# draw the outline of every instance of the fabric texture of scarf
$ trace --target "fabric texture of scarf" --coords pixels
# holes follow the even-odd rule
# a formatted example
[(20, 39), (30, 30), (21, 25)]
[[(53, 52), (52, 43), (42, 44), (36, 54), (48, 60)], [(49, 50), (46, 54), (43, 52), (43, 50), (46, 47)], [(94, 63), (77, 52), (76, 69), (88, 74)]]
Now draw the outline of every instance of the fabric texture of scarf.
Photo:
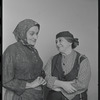
[(38, 25), (36, 26), (40, 26), (37, 22), (32, 20), (33, 19), (26, 19), (22, 21), (18, 23), (18, 24), (14, 30), (13, 33), (14, 34), (17, 41), (20, 42), (18, 41), (22, 42), (23, 45), (27, 45), (29, 48), (33, 48), (34, 46), (28, 44), (26, 40), (26, 34), (28, 30), (32, 27)]

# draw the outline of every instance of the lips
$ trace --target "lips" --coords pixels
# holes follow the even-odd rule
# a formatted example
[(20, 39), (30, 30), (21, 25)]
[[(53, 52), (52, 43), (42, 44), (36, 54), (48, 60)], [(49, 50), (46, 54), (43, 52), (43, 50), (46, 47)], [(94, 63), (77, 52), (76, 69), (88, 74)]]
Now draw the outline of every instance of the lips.
[(58, 49), (59, 50), (63, 48), (62, 45), (61, 47), (57, 47)]
[(32, 42), (36, 42), (36, 40), (31, 40)]
[(56, 47), (61, 48), (64, 46), (61, 45)]

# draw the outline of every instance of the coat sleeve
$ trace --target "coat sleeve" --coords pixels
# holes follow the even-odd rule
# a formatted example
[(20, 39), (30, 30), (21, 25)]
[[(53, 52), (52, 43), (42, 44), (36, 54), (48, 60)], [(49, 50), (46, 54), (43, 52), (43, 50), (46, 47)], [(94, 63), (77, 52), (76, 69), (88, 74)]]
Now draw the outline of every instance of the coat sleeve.
[(76, 91), (85, 90), (89, 87), (88, 86), (90, 81), (91, 75), (91, 71), (90, 64), (88, 58), (85, 59), (81, 62), (79, 71), (77, 79), (76, 78), (75, 83), (71, 84), (78, 90)]
[(52, 61), (51, 63), (52, 59), (52, 56), (48, 61), (44, 68), (45, 74), (46, 74), (45, 79), (47, 82), (47, 87), (51, 88), (52, 90), (53, 88), (55, 80), (57, 80), (57, 77), (51, 76), (51, 67)]
[(25, 91), (26, 83), (25, 81), (19, 80), (14, 78), (14, 73), (15, 75), (14, 71), (14, 67), (13, 62), (14, 59), (12, 55), (13, 55), (13, 50), (12, 53), (10, 49), (8, 49), (4, 52), (3, 57), (3, 69), (2, 67), (3, 73), (3, 87), (5, 87), (5, 88), (10, 90), (14, 92), (18, 95), (20, 95)]

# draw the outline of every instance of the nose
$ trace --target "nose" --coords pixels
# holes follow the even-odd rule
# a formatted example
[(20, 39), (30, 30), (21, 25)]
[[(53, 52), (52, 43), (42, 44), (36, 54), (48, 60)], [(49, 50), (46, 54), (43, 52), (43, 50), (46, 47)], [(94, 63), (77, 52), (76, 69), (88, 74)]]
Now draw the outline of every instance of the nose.
[(33, 37), (35, 39), (39, 38), (38, 37), (38, 35), (34, 34)]
[(56, 43), (56, 44), (58, 47), (60, 43), (59, 42), (58, 40)]

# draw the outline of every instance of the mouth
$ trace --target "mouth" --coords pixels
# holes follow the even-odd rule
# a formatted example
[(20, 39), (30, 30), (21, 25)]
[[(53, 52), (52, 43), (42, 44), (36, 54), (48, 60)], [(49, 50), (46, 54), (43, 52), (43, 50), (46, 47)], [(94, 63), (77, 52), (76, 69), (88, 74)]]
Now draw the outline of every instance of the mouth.
[(31, 40), (32, 42), (36, 42), (36, 40)]
[(62, 48), (64, 46), (60, 45), (62, 46), (57, 46), (57, 48)]
[(63, 48), (61, 47), (57, 47), (58, 50), (61, 50)]

